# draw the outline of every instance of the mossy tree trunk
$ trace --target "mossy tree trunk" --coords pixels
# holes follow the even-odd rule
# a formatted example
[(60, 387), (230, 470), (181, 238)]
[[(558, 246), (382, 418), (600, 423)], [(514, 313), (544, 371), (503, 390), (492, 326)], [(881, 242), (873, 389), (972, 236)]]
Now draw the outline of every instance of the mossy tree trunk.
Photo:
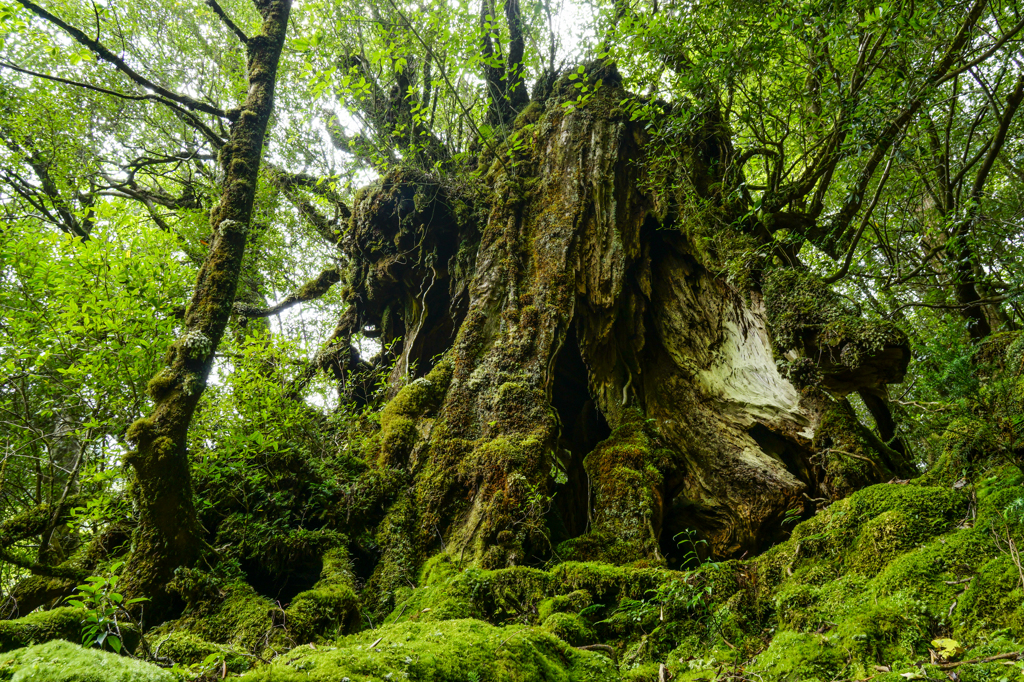
[(626, 98), (614, 70), (592, 64), (586, 77), (604, 84), (585, 106), (565, 106), (576, 94), (568, 80), (545, 102), (533, 101), (512, 125), (526, 145), (485, 152), (479, 160), (483, 190), (406, 171), (395, 171), (357, 197), (344, 246), (352, 258), (346, 315), (337, 338), (362, 330), (399, 348), (391, 384), (407, 382), (388, 404), (367, 452), (373, 478), (392, 477), (381, 500), (385, 513), (375, 532), (380, 554), (367, 594), (386, 610), (392, 588), (413, 579), (422, 559), (439, 550), (486, 567), (593, 558), (618, 562), (682, 560), (678, 538), (702, 539), (721, 558), (757, 551), (783, 536), (787, 516), (812, 514), (815, 499), (837, 497), (863, 486), (913, 471), (905, 457), (889, 447), (883, 457), (842, 396), (868, 390), (884, 404), (884, 385), (901, 379), (910, 355), (906, 339), (889, 325), (870, 324), (806, 271), (756, 262), (745, 278), (720, 275), (731, 249), (757, 242), (729, 226), (727, 207), (715, 206), (716, 171), (731, 151), (714, 126), (676, 144), (674, 173), (689, 189), (685, 196), (659, 189), (657, 147), (618, 104)]
[(234, 112), (229, 139), (219, 152), (224, 175), (223, 194), (211, 214), (212, 237), (209, 251), (199, 273), (192, 298), (185, 316), (182, 336), (168, 349), (165, 368), (150, 381), (149, 390), (155, 404), (150, 416), (136, 421), (127, 433), (136, 448), (126, 460), (135, 471), (134, 494), (139, 520), (125, 574), (129, 581), (125, 589), (151, 598), (145, 609), (153, 620), (164, 616), (172, 606), (172, 598), (165, 588), (177, 567), (193, 563), (204, 545), (193, 505), (191, 481), (186, 449), (186, 434), (210, 372), (216, 350), (230, 316), (246, 244), (266, 131), (273, 107), (276, 75), (291, 8), (291, 0), (257, 0), (255, 4), (263, 20), (261, 34), (246, 38), (248, 91), (243, 105)]

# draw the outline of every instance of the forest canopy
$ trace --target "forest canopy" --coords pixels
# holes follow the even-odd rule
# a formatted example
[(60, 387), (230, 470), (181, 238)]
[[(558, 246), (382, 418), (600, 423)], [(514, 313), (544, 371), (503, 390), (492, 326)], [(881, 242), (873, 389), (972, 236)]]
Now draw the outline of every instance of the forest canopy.
[(214, 679), (283, 680), (1009, 680), (1024, 677), (1024, 334), (1024, 8), (1018, 0), (594, 1), (546, 0), (152, 0), (0, 0), (0, 680)]

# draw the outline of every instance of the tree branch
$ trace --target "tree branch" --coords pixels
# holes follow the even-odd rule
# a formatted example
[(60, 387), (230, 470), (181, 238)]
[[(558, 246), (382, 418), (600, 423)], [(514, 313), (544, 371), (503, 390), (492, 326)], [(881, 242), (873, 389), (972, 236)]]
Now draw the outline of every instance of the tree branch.
[(287, 296), (280, 302), (269, 308), (257, 308), (248, 304), (236, 301), (233, 306), (233, 312), (248, 318), (262, 318), (277, 314), (299, 303), (318, 299), (327, 293), (333, 285), (341, 280), (341, 274), (337, 268), (328, 268), (321, 272), (318, 276)]
[(28, 75), (112, 96), (129, 101), (150, 101), (160, 103), (170, 108), (185, 122), (194, 127), (210, 141), (213, 146), (218, 149), (224, 144), (224, 140), (215, 133), (192, 113), (181, 108), (172, 101), (158, 95), (149, 94), (143, 95), (131, 95), (82, 82), (76, 81), (29, 70), (12, 64), (0, 61), (0, 67), (7, 68)]
[(238, 27), (221, 7), (216, 0), (205, 0), (206, 3), (236, 37), (241, 41), (243, 45), (248, 45), (249, 39), (242, 30)]
[(84, 570), (65, 566), (52, 566), (21, 558), (6, 549), (0, 549), (0, 559), (11, 564), (37, 575), (67, 579), (81, 582), (89, 578), (89, 572)]
[(890, 154), (889, 160), (884, 171), (881, 179), (876, 187), (872, 200), (862, 217), (860, 226), (852, 241), (845, 258), (843, 264), (839, 270), (832, 275), (823, 278), (823, 282), (830, 285), (845, 277), (851, 265), (853, 256), (860, 239), (869, 223), (871, 215), (878, 202), (883, 189), (889, 176), (892, 165), (894, 154)]
[(229, 119), (234, 118), (225, 111), (214, 106), (174, 92), (160, 86), (147, 79), (130, 67), (119, 57), (97, 40), (91, 38), (79, 29), (71, 25), (29, 0), (16, 0), (24, 7), (40, 18), (59, 27), (78, 42), (92, 50), (101, 59), (113, 65), (138, 85), (193, 110), (197, 110), (211, 115)]

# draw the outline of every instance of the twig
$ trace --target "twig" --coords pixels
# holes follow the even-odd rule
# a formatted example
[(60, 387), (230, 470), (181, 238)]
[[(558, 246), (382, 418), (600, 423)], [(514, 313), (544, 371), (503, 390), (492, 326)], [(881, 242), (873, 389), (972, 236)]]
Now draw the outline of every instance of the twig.
[(617, 657), (614, 648), (606, 644), (593, 644), (587, 645), (573, 647), (579, 650), (596, 651), (600, 651), (608, 653), (613, 660), (617, 663)]
[(394, 619), (391, 624), (394, 625), (401, 617), (404, 613), (408, 605), (410, 600), (405, 601), (402, 606), (402, 607)]
[(238, 27), (221, 7), (216, 0), (206, 0), (206, 3), (228, 28), (231, 32), (235, 34), (242, 43), (247, 46), (249, 43), (249, 39), (243, 31)]
[(1010, 535), (1008, 530), (1007, 535), (1008, 544), (1011, 558), (1017, 568), (1021, 581), (1022, 588), (1024, 588), (1024, 567), (1022, 567), (1022, 563), (1019, 551), (1013, 539)]
[(966, 664), (975, 664), (991, 662), (999, 660), (1019, 660), (1022, 655), (1020, 652), (1011, 652), (988, 657), (948, 663), (938, 664), (936, 667), (941, 670), (950, 670)]
[(844, 450), (836, 450), (835, 447), (829, 447), (828, 452), (831, 453), (835, 453), (838, 455), (845, 455), (854, 459), (869, 463), (875, 470), (884, 475), (886, 474), (879, 465), (879, 463), (869, 458), (862, 455), (856, 455), (853, 453), (849, 453)]

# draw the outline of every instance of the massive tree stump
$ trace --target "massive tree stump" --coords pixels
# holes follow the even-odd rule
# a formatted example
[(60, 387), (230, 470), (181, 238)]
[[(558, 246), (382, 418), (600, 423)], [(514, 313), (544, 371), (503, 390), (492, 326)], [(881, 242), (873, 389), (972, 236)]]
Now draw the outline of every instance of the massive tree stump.
[[(392, 386), (404, 385), (382, 412), (380, 430), (365, 447), (373, 478), (394, 483), (378, 486), (388, 512), (375, 531), (381, 557), (369, 587), (383, 595), (414, 576), (423, 559), (437, 551), (488, 567), (590, 558), (617, 562), (683, 560), (678, 538), (702, 538), (711, 552), (723, 557), (758, 551), (781, 537), (786, 516), (813, 514), (812, 499), (833, 498), (909, 470), (905, 459), (880, 455), (842, 396), (859, 389), (883, 396), (884, 384), (900, 380), (909, 356), (906, 340), (890, 325), (866, 322), (807, 272), (769, 266), (740, 289), (715, 269), (714, 257), (695, 247), (695, 221), (694, 212), (681, 210), (674, 192), (658, 192), (652, 156), (662, 152), (618, 104), (626, 98), (613, 72), (605, 72), (603, 86), (584, 106), (574, 105), (565, 81), (545, 103), (534, 102), (519, 116), (505, 141), (480, 153), (478, 177), (443, 180), (412, 171), (393, 172), (359, 194), (345, 244), (353, 264), (348, 283), (347, 334), (362, 331), (396, 347)], [(729, 150), (710, 125), (700, 135), (678, 140), (679, 176), (695, 201), (708, 201)], [(816, 305), (801, 310), (807, 297), (823, 296)]]

